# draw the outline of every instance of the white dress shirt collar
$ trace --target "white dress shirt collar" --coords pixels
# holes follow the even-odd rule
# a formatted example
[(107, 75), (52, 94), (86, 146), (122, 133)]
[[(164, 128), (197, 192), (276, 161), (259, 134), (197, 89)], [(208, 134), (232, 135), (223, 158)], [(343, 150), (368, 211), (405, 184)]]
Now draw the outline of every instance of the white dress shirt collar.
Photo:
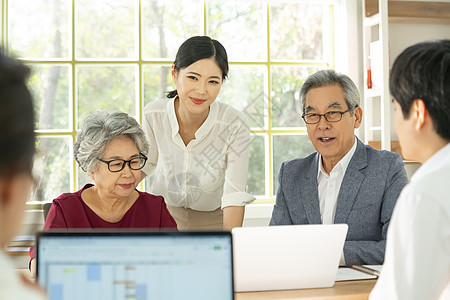
[[(357, 144), (357, 140), (355, 136), (355, 140), (353, 145), (351, 149), (347, 153), (336, 165), (331, 171), (330, 174), (334, 171), (340, 170), (344, 174), (346, 170), (350, 161), (354, 154), (356, 150)], [(321, 174), (325, 176), (328, 177), (331, 176), (324, 170), (322, 161), (322, 157), (319, 152), (318, 172), (317, 177), (318, 180), (320, 175)]]

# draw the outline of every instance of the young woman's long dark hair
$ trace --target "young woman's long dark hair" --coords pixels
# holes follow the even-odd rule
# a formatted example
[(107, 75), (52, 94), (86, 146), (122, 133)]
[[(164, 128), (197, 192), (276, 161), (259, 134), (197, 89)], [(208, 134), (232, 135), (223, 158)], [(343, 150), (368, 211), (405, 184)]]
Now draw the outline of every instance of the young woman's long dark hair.
[[(227, 54), (225, 49), (221, 43), (207, 36), (195, 36), (188, 39), (179, 47), (174, 63), (174, 70), (178, 71), (202, 59), (213, 58), (216, 62), (222, 72), (222, 80), (226, 79), (229, 70)], [(167, 93), (167, 98), (173, 98), (177, 96), (177, 90), (174, 90)]]
[(35, 151), (35, 140), (34, 125), (35, 119), (32, 98), (29, 91), (26, 86), (26, 80), (29, 74), (29, 68), (17, 61), (8, 57), (0, 49), (0, 176), (9, 176), (21, 172), (27, 172), (31, 174), (33, 163), (33, 158)]

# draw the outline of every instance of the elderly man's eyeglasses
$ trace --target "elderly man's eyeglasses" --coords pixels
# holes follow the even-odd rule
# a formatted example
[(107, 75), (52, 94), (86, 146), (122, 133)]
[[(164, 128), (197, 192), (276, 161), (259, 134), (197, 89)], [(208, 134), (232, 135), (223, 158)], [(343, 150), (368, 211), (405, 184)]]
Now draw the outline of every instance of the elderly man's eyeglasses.
[(108, 165), (108, 170), (112, 172), (118, 172), (122, 171), (127, 163), (132, 170), (139, 170), (143, 168), (144, 167), (147, 160), (147, 157), (141, 153), (140, 156), (133, 158), (129, 160), (118, 159), (107, 161), (98, 158), (98, 160)]
[(347, 112), (348, 112), (352, 111), (349, 109), (343, 112), (339, 111), (330, 111), (324, 114), (311, 113), (307, 114), (303, 114), (302, 117), (306, 124), (315, 124), (319, 123), (322, 116), (324, 117), (326, 121), (331, 122), (338, 122), (342, 119), (342, 115)]

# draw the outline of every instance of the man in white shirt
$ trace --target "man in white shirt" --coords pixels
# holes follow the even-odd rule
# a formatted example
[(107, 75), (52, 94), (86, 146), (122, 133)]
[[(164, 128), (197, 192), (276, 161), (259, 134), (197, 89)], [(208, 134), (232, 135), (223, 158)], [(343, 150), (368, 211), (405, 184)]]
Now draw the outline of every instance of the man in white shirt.
[(384, 257), (386, 234), (394, 205), (402, 189), (407, 184), (407, 177), (401, 156), (388, 151), (379, 151), (363, 144), (354, 134), (355, 129), (359, 127), (362, 119), (362, 110), (359, 104), (359, 93), (355, 85), (349, 77), (331, 70), (322, 70), (308, 77), (301, 88), (300, 95), (303, 106), (303, 118), (306, 124), (308, 135), (317, 152), (306, 157), (284, 162), (281, 166), (279, 174), (279, 187), (270, 225), (303, 224), (318, 224), (347, 223), (349, 228), (340, 265), (361, 264), (383, 264)]
[(377, 283), (371, 294), (369, 299), (450, 299), (450, 195), (449, 191), (450, 175), (450, 40), (417, 43), (403, 51), (394, 62), (390, 78), (390, 90), (394, 98), (395, 112), (395, 125), (404, 157), (424, 164), (413, 175), (410, 183), (404, 188), (396, 205), (388, 233), (385, 263)]

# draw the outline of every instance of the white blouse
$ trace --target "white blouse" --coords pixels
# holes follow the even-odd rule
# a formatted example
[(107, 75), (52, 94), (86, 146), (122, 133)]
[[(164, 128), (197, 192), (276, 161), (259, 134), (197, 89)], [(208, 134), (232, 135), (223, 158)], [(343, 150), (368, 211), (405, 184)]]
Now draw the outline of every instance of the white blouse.
[(142, 171), (148, 176), (154, 175), (151, 193), (163, 196), (168, 205), (189, 208), (200, 211), (212, 211), (220, 207), (235, 206), (243, 206), (252, 202), (256, 198), (246, 192), (250, 135), (250, 129), (247, 121), (242, 113), (223, 103), (216, 101), (211, 104), (208, 117), (195, 134), (195, 138), (186, 146), (178, 132), (179, 128), (174, 105), (174, 98), (150, 103), (144, 108), (143, 128), (149, 142), (148, 160)]

